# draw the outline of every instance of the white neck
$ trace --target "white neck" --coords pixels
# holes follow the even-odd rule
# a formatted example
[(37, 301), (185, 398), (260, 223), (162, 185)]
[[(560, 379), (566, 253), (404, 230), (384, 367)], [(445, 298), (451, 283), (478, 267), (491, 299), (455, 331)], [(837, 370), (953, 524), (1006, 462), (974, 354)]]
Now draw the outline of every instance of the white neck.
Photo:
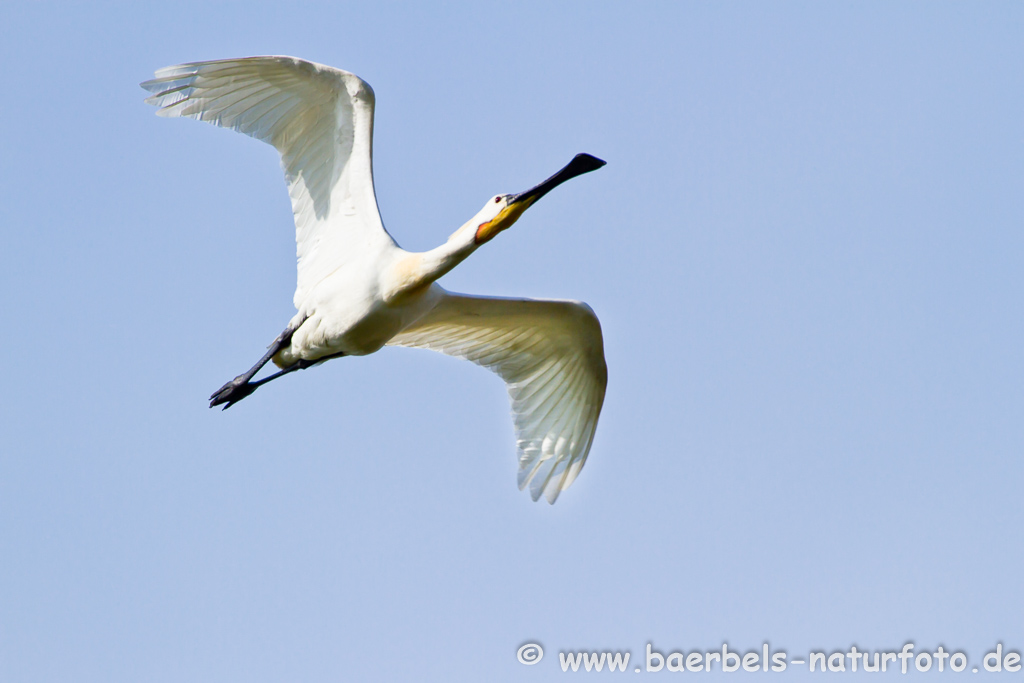
[(383, 293), (385, 302), (390, 303), (406, 295), (420, 292), (458, 265), (479, 247), (475, 240), (478, 220), (474, 217), (453, 233), (445, 243), (434, 249), (425, 252), (407, 253), (401, 258), (384, 274)]
[(420, 254), (421, 260), (421, 275), (427, 282), (432, 283), (447, 273), (464, 260), (480, 246), (475, 240), (478, 220), (474, 217), (453, 233), (445, 243), (436, 248)]

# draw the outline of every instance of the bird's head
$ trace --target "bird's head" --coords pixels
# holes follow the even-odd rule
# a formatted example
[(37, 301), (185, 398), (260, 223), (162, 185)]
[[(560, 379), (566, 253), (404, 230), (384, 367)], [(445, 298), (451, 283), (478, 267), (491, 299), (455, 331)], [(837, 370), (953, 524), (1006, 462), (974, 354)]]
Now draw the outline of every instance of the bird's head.
[(588, 154), (578, 154), (565, 167), (549, 178), (538, 185), (522, 193), (495, 196), (489, 201), (477, 216), (478, 225), (476, 229), (474, 241), (478, 245), (488, 241), (500, 232), (510, 227), (524, 211), (555, 187), (564, 182), (579, 175), (595, 170), (603, 166), (606, 162)]

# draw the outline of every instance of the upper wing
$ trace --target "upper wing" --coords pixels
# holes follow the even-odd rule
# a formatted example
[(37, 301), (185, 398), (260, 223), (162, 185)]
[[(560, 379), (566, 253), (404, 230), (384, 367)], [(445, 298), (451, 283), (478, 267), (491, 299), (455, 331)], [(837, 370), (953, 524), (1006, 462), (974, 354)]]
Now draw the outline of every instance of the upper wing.
[(338, 268), (372, 250), (394, 243), (381, 222), (374, 194), (372, 172), (372, 137), (374, 94), (370, 86), (352, 73), (290, 57), (254, 57), (184, 64), (157, 70), (155, 79), (140, 84), (154, 94), (145, 101), (159, 107), (158, 116), (189, 117), (233, 129), (273, 145), (279, 152), (289, 189), (297, 231), (298, 281), (294, 300), (297, 308), (314, 285)]
[(473, 361), (496, 372), (506, 381), (511, 400), (519, 454), (518, 488), (523, 489), (528, 483), (534, 501), (543, 493), (552, 504), (561, 492), (573, 482), (587, 458), (604, 398), (607, 378), (600, 324), (590, 307), (578, 302), (490, 298), (448, 294), (427, 316), (389, 341), (391, 345), (426, 348)]

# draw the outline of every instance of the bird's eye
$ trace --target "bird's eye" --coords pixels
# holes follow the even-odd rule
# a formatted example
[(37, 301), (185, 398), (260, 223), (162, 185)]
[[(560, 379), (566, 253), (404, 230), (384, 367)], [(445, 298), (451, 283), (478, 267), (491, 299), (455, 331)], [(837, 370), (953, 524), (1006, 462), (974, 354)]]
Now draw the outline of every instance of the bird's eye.
[(500, 203), (501, 199), (501, 197), (500, 196), (496, 196), (495, 199), (495, 203)]

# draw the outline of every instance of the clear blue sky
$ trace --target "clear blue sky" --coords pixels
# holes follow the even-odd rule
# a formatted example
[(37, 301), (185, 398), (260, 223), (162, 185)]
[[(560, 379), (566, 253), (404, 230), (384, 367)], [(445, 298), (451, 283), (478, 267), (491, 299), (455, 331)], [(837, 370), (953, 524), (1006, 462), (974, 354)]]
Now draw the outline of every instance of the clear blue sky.
[[(558, 651), (616, 649), (640, 658), (648, 641), (661, 651), (721, 648), (788, 651), (868, 649), (962, 649), (975, 667), (990, 648), (1024, 648), (1024, 463), (1024, 12), (1020, 3), (446, 3), (442, 7), (376, 3), (20, 3), (0, 7), (0, 52), (5, 66), (0, 111), (0, 297), (3, 309), (0, 474), (0, 680), (9, 683), (120, 681), (561, 681)], [(587, 467), (555, 506), (533, 503), (515, 487), (514, 439), (502, 382), (479, 367), (424, 351), (388, 349), (368, 358), (342, 359), (278, 382), (225, 413), (207, 409), (206, 396), (255, 360), (293, 314), (294, 234), (287, 195), (272, 147), (195, 121), (157, 119), (138, 85), (162, 65), (254, 54), (291, 54), (354, 71), (377, 91), (376, 186), (385, 224), (407, 249), (433, 248), (494, 194), (529, 188), (583, 150), (608, 160), (607, 168), (564, 185), (441, 282), (456, 292), (585, 300), (602, 319), (610, 379), (605, 408)], [(548, 652), (536, 667), (518, 664), (515, 650), (530, 640)]]

